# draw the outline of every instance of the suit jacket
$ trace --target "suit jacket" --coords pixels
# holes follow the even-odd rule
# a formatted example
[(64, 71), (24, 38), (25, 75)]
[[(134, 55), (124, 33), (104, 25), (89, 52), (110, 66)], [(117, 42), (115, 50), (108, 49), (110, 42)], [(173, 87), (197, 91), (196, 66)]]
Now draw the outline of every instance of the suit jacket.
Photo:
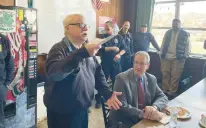
[[(122, 95), (117, 98), (121, 101), (123, 105), (120, 109), (116, 111), (112, 110), (110, 111), (109, 120), (109, 125), (111, 126), (115, 126), (118, 122), (122, 122), (126, 127), (130, 127), (135, 124), (139, 122), (143, 117), (143, 110), (138, 109), (138, 90), (137, 86), (138, 84), (136, 80), (137, 78), (134, 73), (133, 69), (130, 69), (117, 75), (116, 78), (114, 88), (115, 91), (122, 92)], [(161, 111), (165, 108), (167, 103), (168, 103), (168, 100), (166, 96), (158, 86), (157, 84), (157, 80), (155, 76), (148, 73), (146, 73), (143, 75), (145, 90), (144, 89), (145, 99), (145, 106), (150, 106), (154, 105), (157, 106), (158, 110)]]

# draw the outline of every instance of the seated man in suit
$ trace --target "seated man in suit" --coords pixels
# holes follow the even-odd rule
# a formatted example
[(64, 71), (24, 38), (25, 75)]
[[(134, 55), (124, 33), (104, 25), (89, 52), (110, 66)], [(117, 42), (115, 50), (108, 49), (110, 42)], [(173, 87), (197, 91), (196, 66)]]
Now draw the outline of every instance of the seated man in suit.
[(168, 100), (164, 93), (162, 91), (158, 86), (156, 77), (148, 73), (146, 73), (146, 71), (149, 67), (150, 58), (148, 53), (143, 51), (140, 51), (135, 54), (133, 68), (130, 69), (117, 75), (115, 81), (114, 90), (122, 92), (122, 95), (117, 98), (121, 101), (123, 105), (119, 110), (115, 111), (111, 110), (110, 112), (109, 119), (109, 124), (112, 128), (116, 128), (116, 126), (118, 122), (122, 122), (125, 127), (127, 128), (132, 126), (139, 122), (142, 118), (153, 120), (161, 120), (163, 115), (160, 111), (162, 111), (166, 106), (168, 102)]

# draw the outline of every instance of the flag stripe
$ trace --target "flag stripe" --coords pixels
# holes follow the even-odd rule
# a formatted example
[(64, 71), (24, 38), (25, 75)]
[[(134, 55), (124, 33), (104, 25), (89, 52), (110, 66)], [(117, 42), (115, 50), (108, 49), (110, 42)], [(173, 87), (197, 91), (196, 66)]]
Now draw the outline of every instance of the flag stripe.
[(99, 0), (92, 0), (92, 4), (95, 9), (95, 10), (99, 10), (103, 7), (103, 3)]

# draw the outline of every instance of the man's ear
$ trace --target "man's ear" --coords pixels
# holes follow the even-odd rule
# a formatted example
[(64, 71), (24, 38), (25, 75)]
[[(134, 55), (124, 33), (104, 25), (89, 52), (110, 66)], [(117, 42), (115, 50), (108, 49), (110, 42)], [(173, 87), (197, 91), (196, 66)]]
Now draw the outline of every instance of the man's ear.
[(70, 29), (69, 30), (69, 26), (66, 27), (67, 31), (68, 33)]
[(149, 69), (150, 65), (150, 63), (148, 63), (147, 66), (147, 71)]

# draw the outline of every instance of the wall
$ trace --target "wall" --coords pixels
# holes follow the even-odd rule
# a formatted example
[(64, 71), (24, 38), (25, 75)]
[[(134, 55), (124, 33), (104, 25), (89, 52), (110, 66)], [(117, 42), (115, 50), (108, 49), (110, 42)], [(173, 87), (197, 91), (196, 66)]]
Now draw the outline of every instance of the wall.
[[(28, 2), (27, 4), (28, 0), (16, 0), (16, 6), (19, 6), (27, 8), (28, 6)], [(36, 0), (32, 0), (34, 1)]]
[(131, 32), (133, 33), (135, 30), (135, 18), (136, 12), (135, 14), (135, 9), (137, 2), (137, 0), (124, 0), (126, 1), (124, 5), (124, 9), (125, 11), (124, 16), (125, 20), (131, 21), (129, 22), (131, 23), (130, 26), (131, 24), (130, 31)]
[(64, 18), (67, 14), (76, 13), (80, 13), (86, 16), (86, 20), (90, 26), (89, 32), (89, 36), (88, 34), (90, 40), (94, 39), (96, 31), (96, 15), (91, 3), (91, 0), (51, 0), (35, 0), (34, 3), (34, 7), (38, 9), (38, 28), (39, 32), (38, 35), (39, 53), (48, 53), (48, 52), (53, 45), (54, 44), (60, 41), (64, 36), (63, 26), (62, 22)]
[(115, 18), (119, 27), (121, 27), (121, 26), (123, 23), (125, 19), (124, 18), (124, 13), (125, 11), (124, 6), (125, 0), (110, 0), (110, 3), (104, 3), (104, 5), (102, 9), (96, 11), (96, 24), (98, 28), (99, 20), (99, 16), (104, 16), (111, 17)]
[(131, 24), (130, 31), (133, 32), (135, 27), (134, 22), (135, 24), (135, 8), (137, 0), (110, 0), (110, 3), (108, 3), (104, 4), (104, 6), (101, 10), (97, 10), (96, 13), (97, 17), (96, 18), (96, 22), (97, 20), (96, 24), (98, 27), (99, 21), (99, 16), (105, 16), (117, 18), (116, 19), (119, 27), (121, 28), (122, 25), (125, 20), (131, 21), (130, 22)]
[(0, 0), (0, 5), (9, 6), (14, 6), (15, 2), (14, 1), (16, 0)]

